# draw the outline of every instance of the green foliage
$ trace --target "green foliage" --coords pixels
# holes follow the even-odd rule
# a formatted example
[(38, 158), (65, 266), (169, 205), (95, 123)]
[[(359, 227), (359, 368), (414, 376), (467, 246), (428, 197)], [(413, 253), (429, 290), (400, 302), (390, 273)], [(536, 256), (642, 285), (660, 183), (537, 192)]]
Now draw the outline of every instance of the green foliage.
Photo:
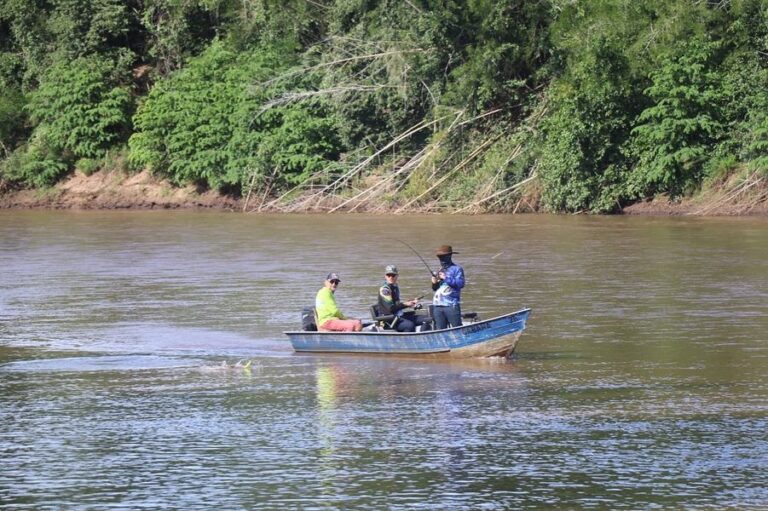
[(191, 60), (188, 66), (154, 88), (147, 99), (140, 107), (135, 118), (136, 131), (130, 141), (132, 163), (144, 165), (178, 183), (195, 182), (218, 188), (225, 188), (246, 184), (253, 175), (277, 177), (277, 182), (290, 183), (301, 181), (328, 164), (327, 159), (335, 159), (339, 151), (332, 118), (324, 115), (321, 105), (280, 105), (269, 108), (262, 107), (267, 97), (264, 90), (253, 85), (273, 75), (292, 59), (282, 48), (263, 48), (247, 53), (237, 54), (221, 42), (216, 42), (198, 58)]
[(3, 51), (2, 46), (0, 46), (0, 86), (12, 89), (20, 90), (21, 86), (22, 65), (22, 61), (19, 55), (11, 51)]
[[(37, 75), (49, 65), (49, 52), (46, 47), (46, 43), (50, 38), (46, 28), (47, 14), (41, 2), (33, 2), (25, 0), (1, 0), (0, 5), (0, 22), (7, 31), (8, 39), (3, 42), (3, 48), (5, 67), (19, 65), (19, 73), (14, 78), (25, 85), (34, 80)], [(4, 77), (7, 81), (9, 77)]]
[(439, 89), (432, 85), (429, 76), (435, 73), (439, 63), (432, 52), (421, 46), (415, 26), (424, 26), (424, 20), (412, 17), (412, 8), (405, 4), (394, 6), (370, 6), (366, 4), (352, 18), (366, 20), (350, 27), (348, 33), (336, 33), (312, 49), (308, 56), (316, 59), (321, 67), (315, 75), (319, 89), (326, 98), (333, 116), (337, 119), (344, 144), (350, 147), (359, 147), (363, 145), (383, 145), (429, 114)]
[(476, 0), (453, 10), (452, 20), (444, 20), (444, 38), (451, 42), (451, 50), (442, 67), (447, 66), (451, 69), (450, 80), (446, 85), (445, 104), (467, 109), (471, 112), (480, 112), (493, 108), (514, 106), (524, 100), (529, 87), (536, 85), (536, 71), (547, 59), (546, 27), (551, 21), (551, 13), (546, 3), (542, 2)]
[(292, 184), (297, 184), (305, 181), (319, 173), (333, 174), (339, 167), (335, 162), (339, 155), (340, 143), (332, 118), (322, 115), (315, 109), (300, 105), (281, 108), (276, 116), (271, 116), (270, 122), (263, 123), (258, 148), (254, 156), (252, 168), (256, 169), (258, 174), (279, 176), (277, 181)]
[[(533, 162), (530, 146), (533, 141), (532, 134), (528, 130), (509, 131), (508, 126), (502, 124), (495, 127), (486, 127), (474, 130), (465, 150), (458, 154), (451, 165), (455, 168), (464, 161), (465, 165), (457, 170), (451, 185), (441, 194), (441, 199), (450, 204), (463, 205), (487, 198), (521, 181), (529, 176)], [(488, 207), (497, 203), (499, 199), (482, 201)], [(489, 144), (489, 133), (493, 133), (493, 141)], [(469, 157), (473, 159), (467, 161), (463, 159)], [(456, 147), (452, 143), (449, 147)], [(475, 157), (471, 156), (475, 150)]]
[(636, 92), (630, 79), (631, 71), (626, 58), (614, 40), (593, 40), (589, 51), (582, 54), (578, 63), (572, 65), (568, 73), (552, 86), (548, 106), (549, 114), (542, 124), (539, 163), (539, 173), (543, 187), (542, 197), (545, 207), (554, 211), (572, 211), (609, 212), (619, 207), (623, 199), (622, 187), (626, 166), (622, 152), (622, 143), (626, 140), (634, 111), (637, 107)]
[[(752, 169), (763, 170), (768, 176), (768, 9), (763, 2), (756, 0), (745, 0), (734, 5), (734, 18), (727, 28), (731, 51), (725, 55), (722, 70), (725, 90), (730, 91), (724, 109), (724, 117), (728, 126), (728, 135), (723, 137), (719, 145), (721, 152), (727, 152), (733, 161), (729, 168), (735, 168), (740, 161)], [(705, 171), (708, 178), (712, 178), (712, 166), (708, 165)]]
[(129, 5), (120, 0), (56, 0), (47, 21), (47, 28), (56, 44), (57, 52), (65, 58), (70, 59), (102, 52), (107, 48), (118, 46), (123, 39), (128, 36), (133, 22)]
[(30, 94), (27, 109), (31, 119), (38, 129), (45, 129), (47, 142), (64, 157), (69, 153), (75, 158), (101, 156), (113, 144), (125, 138), (130, 126), (131, 97), (126, 87), (116, 84), (111, 63), (97, 58), (79, 58), (71, 62), (63, 62), (50, 68), (43, 77), (39, 88)]
[(70, 164), (62, 158), (59, 152), (49, 140), (45, 127), (35, 130), (27, 145), (20, 147), (7, 158), (0, 163), (0, 176), (6, 181), (24, 186), (39, 188), (49, 187), (56, 183), (59, 179), (67, 173)]
[(216, 36), (216, 30), (222, 20), (218, 19), (219, 10), (227, 12), (228, 1), (224, 0), (189, 1), (185, 0), (146, 0), (141, 9), (140, 22), (147, 34), (147, 54), (155, 63), (155, 68), (161, 76), (167, 76), (181, 67), (187, 57), (202, 52)]
[(226, 147), (233, 134), (230, 118), (245, 99), (248, 81), (248, 70), (235, 67), (236, 55), (219, 43), (215, 43), (198, 58), (192, 59), (187, 67), (155, 86), (137, 112), (134, 121), (136, 130), (129, 142), (131, 162), (135, 165), (148, 167), (157, 173), (168, 177), (175, 183), (199, 182), (218, 187), (226, 183), (221, 174), (227, 163)]
[(324, 37), (327, 23), (331, 20), (327, 13), (338, 3), (331, 0), (314, 0), (310, 2), (303, 0), (249, 0), (247, 8), (242, 8), (240, 4), (225, 0), (209, 0), (210, 3), (229, 4), (228, 7), (222, 4), (215, 10), (218, 12), (230, 10), (230, 17), (235, 28), (227, 34), (233, 44), (239, 47), (252, 45), (256, 43), (272, 46), (287, 46), (296, 51), (313, 44)]
[(15, 145), (25, 119), (22, 115), (22, 109), (28, 113), (33, 126), (32, 134), (27, 144), (16, 149), (3, 164), (3, 179), (29, 186), (41, 187), (50, 186), (67, 173), (75, 159), (100, 157), (114, 144), (124, 139), (130, 128), (131, 97), (127, 88), (116, 83), (114, 63), (91, 56), (63, 62), (49, 68), (42, 76), (40, 86), (28, 95), (28, 101), (25, 105), (19, 92), (9, 91), (0, 103), (0, 116), (10, 124), (2, 124), (8, 130), (2, 133), (4, 145)]
[(90, 158), (82, 158), (75, 163), (75, 167), (83, 173), (84, 175), (89, 176), (98, 170), (100, 165), (98, 160)]
[[(692, 2), (688, 0), (550, 0), (543, 2), (480, 0), (410, 0), (405, 2), (358, 0), (125, 0), (0, 0), (0, 159), (3, 180), (46, 187), (77, 165), (87, 172), (99, 166), (129, 165), (148, 168), (178, 184), (193, 182), (230, 191), (252, 184), (278, 190), (306, 181), (327, 182), (339, 174), (343, 163), (373, 153), (415, 126), (430, 126), (402, 139), (384, 159), (400, 160), (430, 149), (429, 164), (411, 174), (392, 202), (418, 197), (477, 148), (484, 148), (426, 199), (455, 205), (478, 200), (494, 188), (506, 189), (537, 171), (544, 206), (553, 211), (609, 212), (634, 199), (660, 193), (681, 195), (738, 167), (768, 169), (768, 8), (763, 0)], [(463, 113), (460, 123), (430, 122)], [(494, 111), (486, 123), (475, 115)], [(131, 124), (132, 104), (141, 104)], [(522, 143), (522, 154), (509, 159)], [(530, 126), (530, 112), (540, 112)]]
[(630, 151), (637, 159), (637, 164), (629, 182), (629, 192), (637, 196), (645, 196), (663, 192), (678, 196), (696, 187), (703, 179), (703, 167), (709, 154), (723, 134), (722, 110), (726, 97), (721, 76), (716, 69), (715, 54), (718, 44), (693, 40), (680, 45), (680, 50), (665, 57), (660, 63), (659, 69), (651, 74), (652, 84), (646, 91), (653, 103), (638, 116), (638, 125), (634, 128)]
[(768, 115), (764, 115), (760, 121), (756, 122), (753, 130), (751, 139), (747, 147), (750, 156), (749, 163), (751, 168), (761, 171), (764, 175), (768, 176)]
[(25, 103), (24, 98), (21, 92), (11, 87), (5, 86), (0, 81), (0, 158), (4, 153), (13, 149), (25, 135), (25, 127), (26, 117), (24, 113), (24, 107)]
[(13, 57), (20, 70), (14, 78), (27, 90), (34, 89), (53, 63), (98, 55), (113, 61), (113, 66), (121, 69), (136, 59), (136, 51), (143, 51), (142, 38), (136, 14), (142, 3), (137, 0), (56, 0), (51, 2), (18, 0), (1, 0), (0, 5), (0, 30), (5, 24), (10, 35), (4, 45), (0, 42), (0, 50)]

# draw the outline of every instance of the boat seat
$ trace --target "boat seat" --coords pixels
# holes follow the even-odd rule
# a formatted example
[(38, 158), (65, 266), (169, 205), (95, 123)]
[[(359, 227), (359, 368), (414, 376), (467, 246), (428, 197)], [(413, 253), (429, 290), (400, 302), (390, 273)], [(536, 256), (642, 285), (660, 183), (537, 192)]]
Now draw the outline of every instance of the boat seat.
[(370, 306), (370, 313), (375, 325), (384, 328), (391, 328), (391, 325), (395, 318), (395, 315), (391, 314), (384, 315), (380, 315), (379, 312), (378, 304), (374, 304)]
[(315, 308), (313, 308), (314, 318), (316, 328), (318, 332), (331, 332), (331, 330), (326, 329), (322, 328), (319, 326), (317, 312)]

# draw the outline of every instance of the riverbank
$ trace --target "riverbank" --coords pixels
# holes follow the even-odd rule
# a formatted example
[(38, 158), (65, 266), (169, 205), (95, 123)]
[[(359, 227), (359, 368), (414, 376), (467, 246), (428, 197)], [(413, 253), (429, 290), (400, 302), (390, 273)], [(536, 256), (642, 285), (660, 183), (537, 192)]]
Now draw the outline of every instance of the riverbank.
[(99, 171), (89, 175), (77, 171), (70, 177), (52, 188), (44, 190), (39, 189), (0, 191), (0, 209), (100, 209), (104, 210), (117, 209), (205, 209), (242, 210), (241, 200), (209, 190), (201, 190), (192, 185), (181, 188), (173, 185), (167, 181), (154, 177), (147, 171), (129, 175), (116, 171)]
[[(129, 175), (119, 172), (101, 171), (88, 175), (78, 171), (68, 179), (47, 190), (0, 190), (0, 209), (142, 209), (210, 209), (234, 211), (254, 211), (260, 209), (254, 200), (224, 195), (212, 190), (202, 190), (193, 186), (177, 187), (166, 181), (153, 176), (147, 171)], [(692, 216), (768, 216), (768, 178), (755, 173), (750, 175), (733, 175), (690, 198), (675, 200), (662, 196), (625, 207), (621, 213), (629, 215)], [(540, 212), (538, 197), (533, 196), (521, 201), (523, 208), (516, 208), (518, 212), (533, 213)], [(271, 211), (277, 208), (272, 207), (265, 209)]]

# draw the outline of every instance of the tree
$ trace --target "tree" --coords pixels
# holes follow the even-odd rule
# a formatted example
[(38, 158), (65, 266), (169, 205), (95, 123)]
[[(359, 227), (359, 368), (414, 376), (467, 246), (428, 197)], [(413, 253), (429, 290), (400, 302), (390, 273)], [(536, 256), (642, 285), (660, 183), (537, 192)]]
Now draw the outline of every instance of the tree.
[(216, 41), (199, 57), (191, 59), (186, 67), (155, 86), (135, 116), (136, 131), (130, 139), (131, 159), (135, 165), (144, 166), (178, 184), (193, 182), (214, 188), (238, 188), (256, 175), (264, 179), (271, 176), (280, 184), (300, 182), (338, 156), (339, 144), (333, 120), (322, 108), (322, 103), (285, 104), (267, 108), (263, 105), (280, 91), (259, 85), (291, 63), (294, 57), (289, 49), (265, 46), (246, 52), (236, 52), (223, 41)]
[(638, 160), (630, 179), (628, 190), (632, 196), (642, 197), (660, 193), (670, 193), (673, 197), (691, 191), (701, 183), (703, 168), (709, 153), (723, 135), (722, 109), (726, 98), (722, 77), (716, 68), (716, 52), (720, 44), (694, 39), (681, 43), (679, 47), (663, 57), (656, 72), (651, 73), (652, 85), (645, 90), (653, 104), (638, 116), (638, 125), (633, 129), (630, 153)]
[(567, 73), (550, 87), (548, 108), (550, 112), (542, 124), (539, 158), (539, 173), (543, 187), (543, 203), (552, 211), (577, 211), (610, 212), (620, 207), (624, 197), (622, 186), (626, 172), (626, 160), (621, 149), (629, 134), (629, 128), (637, 103), (628, 62), (616, 40), (603, 38), (590, 41), (589, 50), (581, 53), (578, 62), (571, 65)]
[(44, 127), (47, 133), (46, 138), (60, 153), (62, 157), (91, 158), (100, 156), (116, 142), (126, 140), (131, 125), (130, 120), (132, 101), (128, 88), (120, 83), (120, 78), (116, 77), (112, 62), (93, 57), (87, 58), (82, 57), (70, 62), (65, 62), (52, 66), (43, 77), (39, 88), (30, 94), (27, 110), (37, 129)]

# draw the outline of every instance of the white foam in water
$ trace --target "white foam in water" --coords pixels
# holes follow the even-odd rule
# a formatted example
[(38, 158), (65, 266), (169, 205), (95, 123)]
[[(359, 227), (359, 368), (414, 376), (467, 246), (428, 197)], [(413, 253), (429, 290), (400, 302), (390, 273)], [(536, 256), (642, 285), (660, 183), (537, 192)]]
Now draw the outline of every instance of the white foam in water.
[(231, 372), (236, 374), (241, 373), (245, 375), (250, 375), (255, 371), (261, 371), (261, 364), (257, 363), (255, 365), (251, 359), (242, 359), (232, 363), (225, 360), (218, 364), (214, 365), (208, 364), (200, 366), (198, 369), (201, 373), (224, 373)]
[(144, 354), (148, 353), (212, 355), (230, 355), (246, 358), (255, 354), (270, 355), (287, 355), (291, 353), (290, 346), (283, 340), (279, 343), (261, 339), (255, 339), (248, 336), (232, 332), (209, 329), (153, 323), (124, 323), (96, 332), (96, 339), (91, 339), (76, 348), (111, 353), (133, 353)]

